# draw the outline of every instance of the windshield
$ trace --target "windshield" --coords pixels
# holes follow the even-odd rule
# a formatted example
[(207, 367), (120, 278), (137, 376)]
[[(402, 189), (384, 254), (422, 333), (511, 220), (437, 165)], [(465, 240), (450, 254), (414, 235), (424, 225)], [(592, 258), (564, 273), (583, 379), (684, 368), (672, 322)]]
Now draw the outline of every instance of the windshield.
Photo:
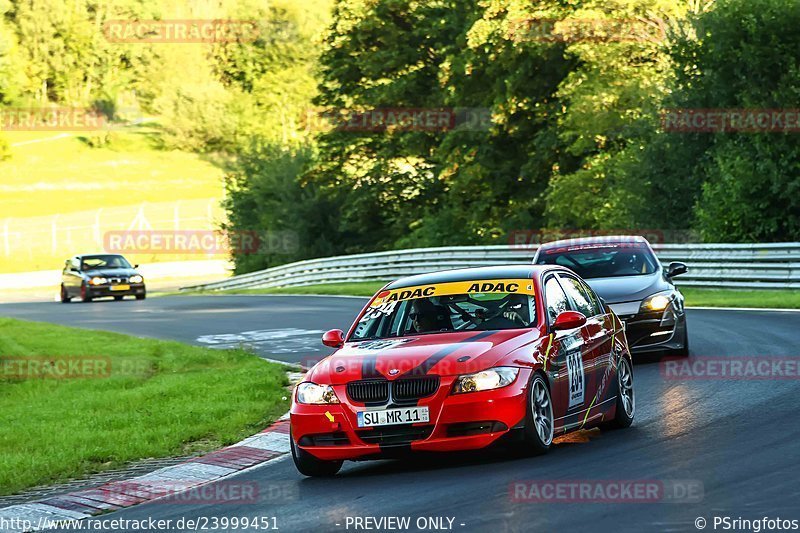
[(350, 340), (379, 339), (433, 333), (513, 329), (533, 327), (536, 323), (535, 300), (531, 279), (524, 280), (493, 280), (445, 283), (437, 285), (404, 288), (381, 292), (375, 298), (360, 319)]
[(572, 270), (584, 279), (643, 275), (654, 274), (658, 269), (658, 263), (649, 248), (643, 243), (605, 243), (601, 244), (580, 245), (560, 247), (542, 251), (537, 260), (537, 264), (552, 264), (564, 266)]
[(87, 256), (82, 258), (81, 266), (81, 270), (86, 270), (114, 268), (131, 268), (131, 266), (125, 258), (119, 255), (99, 255), (97, 256)]

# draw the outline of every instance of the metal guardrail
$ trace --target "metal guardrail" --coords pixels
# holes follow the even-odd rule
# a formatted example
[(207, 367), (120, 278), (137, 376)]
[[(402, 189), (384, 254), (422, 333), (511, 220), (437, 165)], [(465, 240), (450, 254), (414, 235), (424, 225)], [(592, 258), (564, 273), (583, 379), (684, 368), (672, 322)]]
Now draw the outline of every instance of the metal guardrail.
[[(530, 264), (537, 248), (531, 246), (502, 246), (470, 246), (410, 249), (306, 260), (234, 277), (218, 282), (181, 288), (181, 290), (220, 290), (240, 288), (267, 288), (301, 286), (314, 284), (389, 280), (404, 276), (440, 270), (508, 264)], [(731, 288), (800, 289), (800, 243), (775, 243), (771, 244), (662, 244), (653, 246), (660, 261), (666, 265), (672, 261), (683, 261), (689, 266), (689, 272), (676, 279), (680, 286)]]

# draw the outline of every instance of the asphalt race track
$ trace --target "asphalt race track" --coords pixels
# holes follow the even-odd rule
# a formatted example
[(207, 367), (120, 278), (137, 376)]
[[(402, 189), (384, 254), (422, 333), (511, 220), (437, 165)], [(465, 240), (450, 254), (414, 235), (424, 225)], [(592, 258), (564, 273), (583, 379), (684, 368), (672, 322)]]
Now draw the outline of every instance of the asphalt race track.
[[(412, 531), (417, 517), (449, 517), (454, 531), (697, 531), (696, 518), (707, 519), (706, 530), (713, 531), (713, 517), (760, 519), (764, 517), (800, 520), (800, 380), (679, 380), (665, 378), (657, 358), (635, 365), (636, 419), (630, 430), (582, 432), (567, 441), (558, 441), (546, 457), (519, 457), (502, 448), (463, 456), (345, 464), (341, 474), (333, 479), (305, 479), (296, 472), (289, 458), (241, 473), (236, 480), (257, 482), (262, 499), (260, 504), (185, 505), (154, 502), (114, 513), (103, 518), (128, 518), (273, 517), (282, 531), (356, 531), (348, 517), (411, 517)], [(0, 315), (217, 346), (248, 344), (264, 357), (294, 362), (320, 358), (329, 352), (318, 343), (319, 331), (336, 327), (345, 329), (365, 300), (333, 297), (176, 296), (134, 301), (81, 304), (30, 303), (0, 305)], [(798, 356), (800, 313), (755, 311), (689, 310), (691, 358), (706, 356)], [(646, 503), (548, 503), (514, 502), (512, 496), (514, 482), (552, 480), (654, 480), (667, 485), (702, 487), (696, 498), (665, 499)]]

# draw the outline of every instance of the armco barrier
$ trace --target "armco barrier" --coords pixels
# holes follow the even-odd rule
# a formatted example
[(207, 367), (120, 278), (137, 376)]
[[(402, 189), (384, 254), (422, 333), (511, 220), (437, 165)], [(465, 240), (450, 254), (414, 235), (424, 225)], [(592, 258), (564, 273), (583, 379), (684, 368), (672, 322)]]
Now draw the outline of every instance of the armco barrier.
[[(181, 290), (221, 290), (239, 288), (264, 288), (300, 286), (323, 283), (390, 280), (398, 277), (440, 270), (508, 264), (530, 264), (536, 250), (532, 246), (524, 249), (503, 245), (499, 246), (469, 246), (411, 249), (306, 260), (234, 277), (215, 283), (186, 287)], [(768, 244), (661, 244), (653, 247), (664, 266), (673, 261), (683, 261), (689, 266), (690, 272), (677, 278), (680, 286), (733, 288), (800, 289), (800, 243), (772, 243)]]

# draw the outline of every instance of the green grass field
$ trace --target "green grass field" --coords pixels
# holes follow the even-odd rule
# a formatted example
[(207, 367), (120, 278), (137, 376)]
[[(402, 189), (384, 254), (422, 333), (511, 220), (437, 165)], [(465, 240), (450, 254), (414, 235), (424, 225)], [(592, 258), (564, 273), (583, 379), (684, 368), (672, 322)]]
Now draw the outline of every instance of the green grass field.
[[(214, 350), (173, 342), (138, 338), (125, 335), (8, 319), (0, 319), (0, 436), (0, 495), (11, 494), (34, 486), (62, 481), (121, 466), (138, 459), (177, 456), (214, 449), (235, 442), (265, 427), (288, 409), (287, 377), (281, 366), (266, 362), (242, 350)], [(22, 364), (41, 362), (42, 358), (53, 360), (69, 356), (82, 357), (111, 370), (92, 376), (82, 370), (77, 377), (58, 379), (18, 370)]]
[(762, 308), (800, 309), (800, 291), (792, 290), (746, 290), (712, 289), (680, 288), (681, 292), (686, 296), (686, 305), (696, 307), (729, 307)]
[(3, 178), (0, 188), (0, 212), (2, 218), (39, 216), (170, 200), (217, 198), (222, 196), (222, 169), (198, 154), (162, 149), (159, 128), (142, 124), (111, 131), (108, 144), (93, 148), (87, 141), (99, 134), (94, 132), (22, 131), (9, 131), (2, 133), (11, 145), (12, 159), (0, 162), (0, 174)]
[[(214, 230), (225, 217), (219, 203), (223, 195), (224, 162), (198, 154), (163, 148), (161, 129), (156, 122), (139, 125), (117, 126), (106, 132), (12, 131), (0, 132), (11, 145), (11, 158), (0, 163), (0, 273), (8, 273), (58, 269), (67, 257), (79, 253), (102, 251), (104, 246), (103, 234), (110, 230)], [(206, 258), (200, 255), (151, 254), (153, 257), (135, 257), (134, 262), (157, 262)]]
[[(682, 293), (686, 296), (686, 305), (692, 307), (736, 307), (800, 309), (800, 291), (711, 289), (681, 288)], [(371, 296), (385, 284), (385, 282), (356, 282), (352, 283), (324, 284), (294, 287), (263, 289), (243, 289), (204, 293), (208, 294), (305, 294)]]

